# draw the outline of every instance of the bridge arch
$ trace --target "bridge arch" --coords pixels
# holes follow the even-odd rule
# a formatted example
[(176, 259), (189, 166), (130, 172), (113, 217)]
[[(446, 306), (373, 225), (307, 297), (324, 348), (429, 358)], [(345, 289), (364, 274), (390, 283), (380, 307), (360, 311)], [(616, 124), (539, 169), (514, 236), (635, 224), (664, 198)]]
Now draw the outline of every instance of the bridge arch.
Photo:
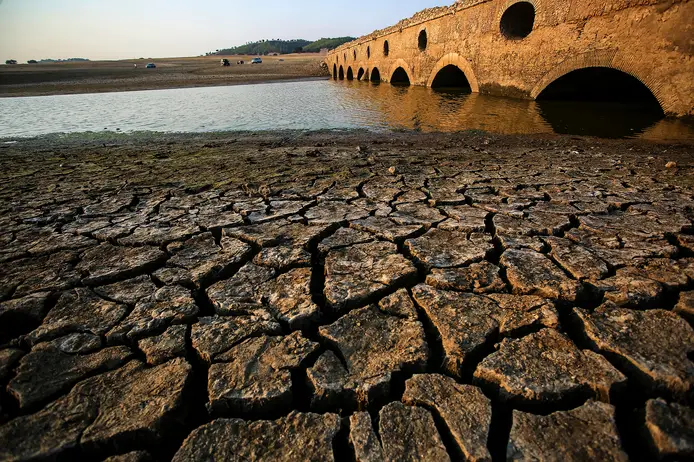
[(354, 74), (351, 66), (350, 65), (347, 69), (347, 73), (346, 76), (347, 80), (353, 80), (354, 78)]
[(344, 73), (344, 69), (342, 65), (339, 68), (339, 72), (338, 77), (339, 75), (339, 80), (344, 80), (345, 75)]
[(332, 75), (333, 73), (333, 79), (336, 80), (338, 79), (338, 74), (337, 65), (335, 64), (333, 64), (333, 70)]
[(661, 108), (666, 114), (671, 111), (676, 102), (670, 101), (663, 97), (664, 91), (666, 84), (656, 82), (655, 79), (644, 76), (637, 72), (632, 64), (630, 59), (619, 56), (618, 50), (603, 50), (582, 54), (569, 58), (543, 76), (531, 91), (530, 95), (533, 99), (537, 99), (552, 83), (569, 74), (583, 69), (598, 68), (606, 68), (620, 71), (634, 78), (650, 91), (659, 104)]
[(381, 81), (381, 77), (379, 69), (375, 67), (371, 70), (370, 77), (369, 81), (376, 83), (380, 83)]
[(360, 67), (357, 73), (357, 80), (361, 81), (362, 80), (363, 80), (365, 73), (365, 71), (363, 67)]
[(392, 78), (396, 71), (400, 68), (404, 71), (410, 84), (414, 84), (414, 77), (412, 72), (409, 66), (405, 60), (401, 59), (397, 59), (391, 66), (388, 75), (388, 82), (391, 82)]
[(441, 58), (435, 66), (431, 73), (427, 83), (427, 87), (432, 87), (434, 81), (439, 72), (447, 66), (452, 65), (456, 67), (462, 71), (467, 79), (473, 93), (479, 93), (479, 86), (478, 81), (471, 66), (468, 61), (460, 56), (456, 53), (449, 53)]

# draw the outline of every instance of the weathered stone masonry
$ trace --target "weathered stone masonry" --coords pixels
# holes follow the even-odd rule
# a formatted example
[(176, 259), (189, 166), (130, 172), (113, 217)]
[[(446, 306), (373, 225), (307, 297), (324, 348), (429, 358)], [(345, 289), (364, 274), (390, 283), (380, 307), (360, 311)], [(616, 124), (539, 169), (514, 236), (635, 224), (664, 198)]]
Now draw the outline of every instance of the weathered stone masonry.
[(473, 92), (477, 92), (534, 99), (551, 83), (572, 71), (592, 67), (603, 67), (622, 71), (638, 79), (654, 94), (666, 114), (676, 116), (694, 116), (694, 3), (684, 0), (461, 0), (450, 6), (425, 10), (391, 27), (377, 31), (340, 47), (329, 54), (325, 60), (335, 77), (352, 75), (367, 80), (376, 73), (382, 82), (390, 82), (398, 68), (402, 68), (413, 85), (430, 86), (439, 71), (447, 65), (454, 65), (464, 72)]

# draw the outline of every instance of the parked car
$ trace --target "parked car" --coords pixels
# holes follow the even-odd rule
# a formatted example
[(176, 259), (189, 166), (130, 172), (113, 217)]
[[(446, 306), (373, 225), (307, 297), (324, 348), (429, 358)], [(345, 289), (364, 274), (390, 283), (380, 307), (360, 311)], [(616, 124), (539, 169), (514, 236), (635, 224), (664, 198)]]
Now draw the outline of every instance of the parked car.
[(147, 69), (153, 69), (157, 67), (155, 63), (148, 63), (146, 66)]
[(39, 61), (35, 60), (31, 59), (33, 60), (28, 60), (27, 63), (30, 64), (37, 64), (38, 62)]
[(228, 59), (221, 59), (221, 66), (224, 67), (229, 67), (231, 65)]
[(12, 59), (8, 60), (6, 60), (5, 64), (8, 65), (16, 65), (17, 63), (17, 61)]
[(262, 59), (259, 57), (257, 57), (252, 59), (251, 64), (262, 64)]

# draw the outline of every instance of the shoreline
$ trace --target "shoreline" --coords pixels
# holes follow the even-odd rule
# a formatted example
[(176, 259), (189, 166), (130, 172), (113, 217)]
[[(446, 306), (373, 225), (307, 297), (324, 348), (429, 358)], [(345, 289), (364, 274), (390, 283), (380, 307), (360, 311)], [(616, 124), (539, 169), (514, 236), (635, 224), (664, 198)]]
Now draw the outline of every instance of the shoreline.
[(659, 140), (632, 138), (619, 139), (551, 133), (503, 134), (474, 129), (455, 132), (421, 132), (410, 130), (371, 130), (363, 128), (338, 128), (311, 130), (289, 129), (265, 130), (235, 130), (200, 132), (122, 131), (112, 131), (58, 132), (26, 137), (0, 137), (0, 149), (20, 143), (38, 148), (45, 144), (54, 144), (73, 147), (99, 145), (106, 143), (128, 145), (160, 143), (161, 142), (183, 144), (231, 139), (242, 140), (246, 143), (267, 142), (294, 143), (296, 139), (325, 141), (326, 138), (335, 137), (342, 143), (356, 146), (362, 143), (370, 143), (379, 144), (396, 140), (413, 145), (421, 143), (426, 146), (436, 142), (462, 142), (466, 140), (482, 139), (512, 146), (525, 144), (550, 143), (568, 144), (572, 142), (626, 149), (651, 146), (658, 147), (673, 147), (694, 149), (694, 140)]

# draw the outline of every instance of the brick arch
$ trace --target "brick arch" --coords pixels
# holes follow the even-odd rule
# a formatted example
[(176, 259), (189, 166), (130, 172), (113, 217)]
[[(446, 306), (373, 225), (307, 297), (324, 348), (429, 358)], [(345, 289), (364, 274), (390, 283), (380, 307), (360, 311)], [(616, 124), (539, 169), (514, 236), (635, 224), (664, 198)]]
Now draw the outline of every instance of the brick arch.
[(427, 82), (427, 87), (431, 87), (435, 78), (440, 70), (449, 65), (453, 65), (459, 68), (465, 75), (469, 83), (473, 93), (479, 93), (479, 86), (478, 81), (470, 64), (467, 60), (463, 58), (456, 53), (449, 53), (440, 59), (433, 69)]
[(500, 22), (502, 17), (508, 8), (518, 3), (530, 3), (534, 7), (536, 15), (536, 24), (537, 22), (537, 17), (541, 14), (543, 5), (543, 0), (507, 0), (503, 5), (497, 12), (496, 24), (498, 25)]
[(360, 61), (359, 63), (355, 64), (355, 66), (357, 70), (357, 75), (356, 73), (355, 78), (357, 81), (356, 74), (357, 76), (359, 71), (361, 68), (364, 72), (364, 78), (361, 80), (367, 80), (366, 77), (369, 73), (369, 70), (368, 63), (364, 61)]
[(637, 79), (651, 91), (665, 113), (672, 112), (677, 103), (664, 97), (665, 94), (677, 94), (670, 90), (664, 90), (671, 85), (659, 81), (653, 76), (641, 74), (638, 70), (638, 61), (634, 58), (620, 54), (619, 50), (614, 49), (610, 50), (601, 50), (585, 53), (569, 58), (553, 68), (550, 72), (544, 75), (531, 91), (530, 95), (534, 100), (553, 82), (571, 72), (582, 69), (594, 67), (601, 67), (614, 69), (625, 73)]
[[(405, 71), (412, 86), (415, 82), (413, 74), (409, 66), (405, 60), (401, 59), (397, 59), (391, 66), (389, 71), (387, 75), (387, 82), (390, 82), (392, 76), (397, 69), (397, 68), (402, 67), (404, 71)], [(383, 75), (381, 75), (381, 79), (383, 82)]]

